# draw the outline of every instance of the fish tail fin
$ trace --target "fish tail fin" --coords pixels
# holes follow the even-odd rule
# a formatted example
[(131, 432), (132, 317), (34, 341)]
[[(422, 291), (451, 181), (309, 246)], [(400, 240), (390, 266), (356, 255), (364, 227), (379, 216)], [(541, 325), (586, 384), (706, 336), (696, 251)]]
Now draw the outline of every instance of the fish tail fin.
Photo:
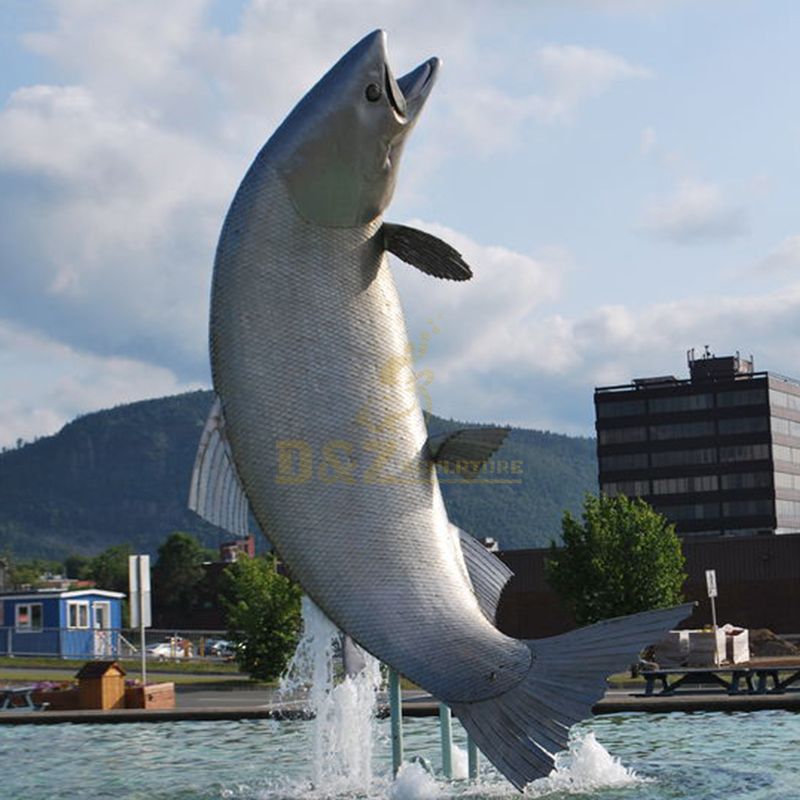
[(520, 791), (530, 781), (547, 775), (553, 769), (555, 753), (567, 747), (570, 726), (591, 715), (592, 707), (604, 695), (607, 676), (624, 669), (635, 659), (642, 648), (660, 639), (664, 633), (690, 614), (695, 605), (689, 604), (606, 620), (554, 637), (525, 641), (531, 650), (532, 658), (530, 670), (520, 683), (501, 695), (472, 703), (452, 703), (452, 709), (485, 756)]

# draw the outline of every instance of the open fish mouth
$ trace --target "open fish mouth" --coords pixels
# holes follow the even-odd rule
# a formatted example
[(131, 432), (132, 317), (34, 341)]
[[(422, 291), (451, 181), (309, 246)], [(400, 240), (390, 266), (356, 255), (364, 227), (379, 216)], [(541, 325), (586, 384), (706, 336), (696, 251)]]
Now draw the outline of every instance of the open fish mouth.
[(432, 57), (399, 79), (395, 80), (387, 63), (385, 74), (386, 92), (391, 104), (398, 116), (410, 122), (414, 119), (421, 109), (433, 85), (441, 63), (439, 58)]

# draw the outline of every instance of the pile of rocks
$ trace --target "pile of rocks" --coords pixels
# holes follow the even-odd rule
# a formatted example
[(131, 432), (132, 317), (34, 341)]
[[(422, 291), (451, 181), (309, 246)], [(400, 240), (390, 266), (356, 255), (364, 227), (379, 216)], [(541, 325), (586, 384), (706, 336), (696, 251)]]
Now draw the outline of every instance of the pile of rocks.
[(767, 629), (751, 629), (749, 632), (749, 640), (751, 657), (757, 657), (761, 658), (772, 657), (800, 656), (800, 649), (796, 646)]

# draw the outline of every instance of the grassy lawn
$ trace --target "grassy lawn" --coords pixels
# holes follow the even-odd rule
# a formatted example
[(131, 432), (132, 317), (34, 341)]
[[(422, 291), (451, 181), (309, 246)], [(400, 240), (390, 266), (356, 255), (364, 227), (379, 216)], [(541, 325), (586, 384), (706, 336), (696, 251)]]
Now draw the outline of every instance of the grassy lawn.
[[(152, 672), (148, 670), (148, 683), (155, 683), (172, 682), (178, 685), (204, 685), (216, 686), (223, 684), (227, 687), (252, 687), (254, 683), (245, 677), (237, 676), (204, 675), (183, 673)], [(0, 684), (11, 682), (18, 684), (29, 684), (44, 681), (60, 682), (71, 681), (74, 677), (77, 670), (61, 670), (38, 668), (27, 670), (8, 670), (0, 667)], [(138, 670), (128, 671), (128, 678), (138, 678), (139, 674)]]
[[(193, 660), (169, 660), (159, 661), (147, 659), (147, 672), (166, 672), (180, 674), (203, 674), (219, 676), (240, 676), (241, 674), (235, 662), (216, 662)], [(85, 661), (80, 659), (65, 659), (49, 657), (22, 656), (16, 657), (0, 656), (0, 671), (4, 668), (27, 669), (39, 669), (78, 670)], [(139, 659), (122, 659), (118, 661), (128, 672), (138, 671), (141, 663)]]
[[(227, 687), (239, 684), (243, 686), (252, 685), (248, 677), (239, 671), (236, 663), (169, 660), (165, 661), (148, 661), (147, 666), (148, 680), (152, 682), (172, 682), (183, 685), (224, 683)], [(85, 662), (79, 659), (66, 659), (42, 657), (0, 657), (0, 682), (10, 681), (28, 683), (43, 681), (67, 681), (72, 679)], [(124, 659), (119, 661), (130, 677), (139, 677), (141, 664), (140, 660)]]

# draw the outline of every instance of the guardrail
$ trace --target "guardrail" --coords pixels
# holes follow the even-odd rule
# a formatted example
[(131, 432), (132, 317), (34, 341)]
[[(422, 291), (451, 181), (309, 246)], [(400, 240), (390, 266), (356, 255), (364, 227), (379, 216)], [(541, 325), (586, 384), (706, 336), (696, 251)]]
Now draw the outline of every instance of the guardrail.
[[(106, 628), (100, 629), (80, 628), (44, 627), (37, 629), (20, 629), (13, 626), (0, 627), (0, 656), (33, 656), (72, 659), (101, 659), (140, 658), (139, 644), (140, 635), (138, 630)], [(234, 646), (227, 640), (225, 631), (206, 630), (146, 629), (145, 650), (148, 661), (185, 661), (222, 662), (232, 660), (234, 655)]]

